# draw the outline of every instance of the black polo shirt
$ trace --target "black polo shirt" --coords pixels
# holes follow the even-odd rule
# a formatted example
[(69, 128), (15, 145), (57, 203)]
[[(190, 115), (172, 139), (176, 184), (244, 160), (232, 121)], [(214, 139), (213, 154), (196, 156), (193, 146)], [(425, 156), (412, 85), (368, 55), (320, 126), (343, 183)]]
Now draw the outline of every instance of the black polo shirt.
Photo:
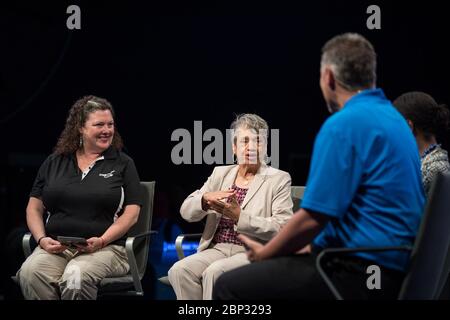
[[(142, 205), (140, 181), (134, 162), (128, 155), (111, 147), (103, 153), (104, 159), (96, 161), (85, 177), (78, 166), (75, 154), (67, 155), (52, 154), (44, 162), (40, 168), (29, 196), (38, 198), (42, 200), (46, 210), (49, 214), (45, 227), (47, 235), (55, 238), (59, 236), (72, 236), (89, 238), (101, 236), (111, 225), (116, 217), (121, 215), (125, 206), (131, 204)], [(118, 244), (123, 244), (123, 241), (117, 241)]]

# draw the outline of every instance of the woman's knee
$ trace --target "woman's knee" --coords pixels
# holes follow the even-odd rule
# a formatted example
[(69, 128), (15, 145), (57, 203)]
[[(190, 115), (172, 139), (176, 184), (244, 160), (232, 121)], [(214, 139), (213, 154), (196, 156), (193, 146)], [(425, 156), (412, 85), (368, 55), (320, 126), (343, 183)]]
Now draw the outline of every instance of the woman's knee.
[(189, 264), (182, 260), (181, 260), (179, 261), (178, 261), (169, 269), (168, 274), (169, 280), (187, 276), (192, 274), (192, 272), (190, 269)]
[(224, 269), (223, 265), (223, 261), (220, 260), (213, 263), (204, 270), (202, 274), (202, 278), (205, 279), (215, 279), (225, 272)]
[(73, 260), (69, 263), (68, 263), (62, 275), (61, 280), (62, 282), (77, 283), (95, 283), (100, 281), (102, 277), (102, 272), (96, 271), (95, 268), (85, 261), (79, 262)]
[(20, 282), (21, 283), (25, 282), (29, 283), (33, 283), (36, 278), (39, 277), (39, 271), (40, 273), (45, 272), (37, 266), (35, 264), (31, 263), (29, 259), (27, 259), (22, 265), (17, 275)]
[(57, 273), (54, 268), (45, 263), (45, 257), (39, 256), (38, 257), (34, 256), (30, 256), (22, 265), (18, 273), (18, 277), (20, 282), (26, 282), (31, 283), (39, 281), (48, 281), (52, 280), (56, 281), (58, 277), (60, 277), (62, 273)]

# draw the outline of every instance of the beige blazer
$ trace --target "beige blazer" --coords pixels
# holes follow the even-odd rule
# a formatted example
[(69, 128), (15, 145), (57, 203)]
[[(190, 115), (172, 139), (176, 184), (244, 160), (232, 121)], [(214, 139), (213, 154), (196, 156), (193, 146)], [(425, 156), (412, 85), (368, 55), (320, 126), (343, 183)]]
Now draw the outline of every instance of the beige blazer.
[[(280, 228), (286, 223), (293, 213), (293, 203), (291, 197), (291, 178), (289, 173), (264, 165), (262, 165), (252, 181), (249, 185), (249, 189), (245, 198), (241, 206), (241, 213), (237, 224), (235, 224), (235, 229), (238, 233), (242, 233), (262, 242), (266, 242), (279, 232)], [(186, 198), (181, 207), (180, 212), (183, 218), (190, 222), (200, 221), (206, 216), (206, 224), (200, 242), (198, 249), (199, 252), (207, 248), (210, 244), (213, 238), (222, 215), (213, 210), (202, 211), (201, 200), (204, 193), (223, 190), (228, 190), (234, 183), (239, 167), (238, 165), (216, 167), (211, 175), (200, 190), (196, 190)]]

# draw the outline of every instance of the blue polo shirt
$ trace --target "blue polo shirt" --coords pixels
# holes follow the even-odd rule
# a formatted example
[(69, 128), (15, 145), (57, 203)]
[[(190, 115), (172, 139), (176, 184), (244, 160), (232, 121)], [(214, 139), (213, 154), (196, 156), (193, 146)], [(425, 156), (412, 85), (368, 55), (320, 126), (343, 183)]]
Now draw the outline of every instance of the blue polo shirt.
[[(419, 152), (413, 135), (405, 120), (385, 96), (381, 89), (371, 89), (363, 91), (349, 99), (342, 109), (330, 117), (323, 125), (315, 141), (306, 191), (302, 204), (302, 208), (329, 216), (331, 220), (314, 241), (314, 245), (322, 248), (333, 247), (363, 247), (412, 245), (418, 230), (425, 200), (421, 179)], [(371, 260), (385, 267), (398, 270), (405, 270), (410, 253), (395, 251), (378, 253), (361, 252), (354, 255)]]

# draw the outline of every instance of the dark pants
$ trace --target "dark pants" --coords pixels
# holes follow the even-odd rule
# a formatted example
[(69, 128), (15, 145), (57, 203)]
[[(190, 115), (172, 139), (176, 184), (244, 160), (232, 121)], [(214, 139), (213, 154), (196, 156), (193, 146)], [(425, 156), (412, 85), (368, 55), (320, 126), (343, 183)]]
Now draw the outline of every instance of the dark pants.
[[(280, 257), (254, 263), (225, 273), (215, 283), (213, 294), (213, 299), (225, 300), (274, 299), (286, 299), (319, 300), (335, 299), (330, 290), (320, 276), (315, 266), (316, 254), (306, 254)], [(371, 274), (366, 273), (367, 267), (376, 263), (363, 259), (348, 256), (341, 258), (335, 257), (324, 262), (327, 273), (344, 299), (395, 299), (398, 295), (404, 277), (404, 273), (380, 267), (381, 289), (368, 290), (367, 281)]]

